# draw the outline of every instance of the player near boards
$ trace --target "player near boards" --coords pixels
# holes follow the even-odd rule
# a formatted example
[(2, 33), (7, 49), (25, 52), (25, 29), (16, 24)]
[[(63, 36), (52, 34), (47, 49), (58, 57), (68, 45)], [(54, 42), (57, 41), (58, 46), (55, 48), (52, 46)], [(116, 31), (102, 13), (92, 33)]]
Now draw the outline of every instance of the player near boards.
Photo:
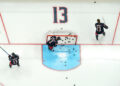
[(99, 34), (103, 34), (104, 37), (105, 35), (104, 28), (107, 29), (108, 29), (108, 26), (106, 24), (102, 23), (101, 23), (100, 19), (97, 19), (97, 23), (95, 23), (96, 30), (95, 34), (96, 36), (96, 40), (98, 40), (98, 36)]
[(13, 52), (11, 55), (8, 55), (10, 63), (9, 64), (10, 69), (11, 68), (13, 64), (14, 65), (20, 66), (19, 61), (19, 56)]
[(51, 36), (49, 41), (47, 41), (47, 43), (49, 50), (55, 51), (52, 49), (57, 46), (58, 42), (59, 39), (60, 41), (60, 37), (52, 36)]

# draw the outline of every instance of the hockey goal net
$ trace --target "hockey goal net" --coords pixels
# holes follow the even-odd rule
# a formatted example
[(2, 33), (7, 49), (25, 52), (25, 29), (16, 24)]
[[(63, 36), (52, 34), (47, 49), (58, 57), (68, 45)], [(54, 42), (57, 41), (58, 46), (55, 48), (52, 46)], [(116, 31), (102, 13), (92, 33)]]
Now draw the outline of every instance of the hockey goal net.
[(74, 33), (69, 31), (58, 30), (56, 31), (49, 31), (49, 33), (47, 33), (47, 35), (46, 42), (50, 40), (51, 37), (55, 36), (60, 38), (59, 42), (58, 40), (58, 45), (71, 45), (69, 44), (73, 45), (77, 44), (77, 40), (78, 36)]

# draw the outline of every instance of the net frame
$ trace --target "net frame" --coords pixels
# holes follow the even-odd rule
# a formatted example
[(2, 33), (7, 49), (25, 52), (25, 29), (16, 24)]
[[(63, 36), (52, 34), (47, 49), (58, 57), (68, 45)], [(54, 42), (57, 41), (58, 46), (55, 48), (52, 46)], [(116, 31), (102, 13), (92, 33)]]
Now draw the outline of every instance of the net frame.
[(76, 35), (47, 35), (46, 39), (46, 43), (48, 41), (48, 37), (54, 36), (59, 37), (75, 37), (76, 41), (75, 39), (75, 43), (71, 44), (57, 44), (60, 45), (76, 45), (77, 44), (78, 36)]

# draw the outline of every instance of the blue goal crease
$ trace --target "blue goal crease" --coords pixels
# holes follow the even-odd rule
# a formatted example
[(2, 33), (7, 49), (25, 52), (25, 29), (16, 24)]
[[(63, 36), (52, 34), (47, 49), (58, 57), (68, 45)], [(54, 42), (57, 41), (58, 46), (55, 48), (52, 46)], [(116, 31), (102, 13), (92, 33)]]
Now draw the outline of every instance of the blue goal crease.
[(49, 68), (56, 70), (69, 70), (74, 68), (80, 65), (80, 45), (63, 45), (65, 46), (61, 45), (58, 45), (52, 49), (55, 51), (52, 51), (48, 49), (48, 45), (43, 45), (43, 64)]

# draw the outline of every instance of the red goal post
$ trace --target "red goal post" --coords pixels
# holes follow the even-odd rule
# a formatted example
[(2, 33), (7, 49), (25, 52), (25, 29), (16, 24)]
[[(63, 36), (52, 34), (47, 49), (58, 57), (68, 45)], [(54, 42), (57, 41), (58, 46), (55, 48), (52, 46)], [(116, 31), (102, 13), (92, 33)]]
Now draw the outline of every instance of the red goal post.
[(47, 35), (46, 40), (46, 42), (49, 41), (52, 36), (60, 37), (60, 40), (58, 41), (58, 45), (76, 45), (77, 43), (78, 36), (76, 35)]

